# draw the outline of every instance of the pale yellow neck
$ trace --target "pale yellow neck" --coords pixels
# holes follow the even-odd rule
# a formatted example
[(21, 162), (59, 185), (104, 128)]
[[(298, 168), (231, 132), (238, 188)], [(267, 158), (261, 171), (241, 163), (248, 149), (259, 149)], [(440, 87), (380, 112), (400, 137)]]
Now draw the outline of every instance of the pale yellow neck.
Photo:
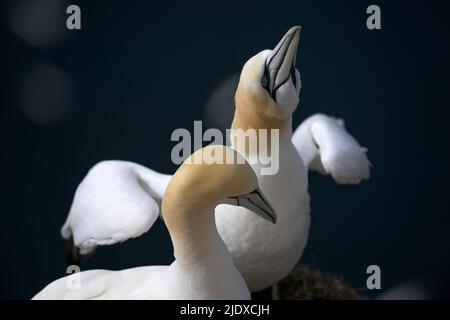
[(222, 241), (219, 235), (216, 227), (213, 207), (204, 207), (200, 209), (198, 206), (190, 206), (189, 201), (185, 202), (178, 201), (168, 208), (169, 212), (163, 212), (163, 217), (170, 234), (174, 248), (174, 254), (177, 261), (182, 264), (187, 265), (197, 265), (201, 263), (206, 262), (221, 254), (218, 250), (221, 246), (220, 242)]
[(261, 112), (256, 111), (263, 106), (253, 105), (254, 102), (249, 102), (243, 95), (242, 91), (239, 88), (236, 93), (235, 100), (236, 107), (231, 129), (240, 129), (244, 130), (251, 129), (278, 129), (279, 131), (280, 139), (291, 139), (292, 133), (292, 117), (288, 117), (287, 119), (279, 119), (265, 115)]

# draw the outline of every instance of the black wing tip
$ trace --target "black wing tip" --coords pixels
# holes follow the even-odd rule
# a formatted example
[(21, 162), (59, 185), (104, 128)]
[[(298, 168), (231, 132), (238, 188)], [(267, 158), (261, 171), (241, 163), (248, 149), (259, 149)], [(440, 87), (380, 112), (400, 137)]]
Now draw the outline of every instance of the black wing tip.
[(65, 241), (66, 251), (66, 261), (67, 265), (75, 265), (79, 266), (84, 262), (90, 258), (95, 252), (95, 249), (91, 252), (85, 255), (80, 254), (80, 250), (79, 249), (75, 244), (72, 237), (71, 237)]

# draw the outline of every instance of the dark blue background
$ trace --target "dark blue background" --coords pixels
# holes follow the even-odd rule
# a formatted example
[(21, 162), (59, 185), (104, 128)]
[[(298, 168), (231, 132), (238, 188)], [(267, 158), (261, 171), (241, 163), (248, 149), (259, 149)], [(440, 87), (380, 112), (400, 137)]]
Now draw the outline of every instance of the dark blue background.
[[(373, 168), (371, 179), (356, 187), (338, 186), (328, 177), (310, 173), (310, 192), (312, 199), (312, 224), (309, 241), (303, 260), (316, 268), (341, 276), (366, 295), (376, 295), (365, 290), (366, 267), (373, 263), (381, 266), (383, 291), (415, 276), (443, 274), (450, 268), (450, 221), (448, 201), (449, 157), (449, 8), (445, 1), (375, 1), (382, 9), (382, 30), (370, 31), (365, 26), (367, 6), (373, 1), (294, 1), (222, 2), (198, 5), (193, 2), (155, 4), (149, 1), (73, 1), (82, 9), (82, 31), (65, 31), (68, 36), (62, 44), (43, 48), (27, 44), (5, 28), (1, 29), (1, 111), (0, 139), (1, 143), (0, 226), (0, 298), (30, 298), (49, 282), (65, 274), (65, 250), (59, 231), (68, 212), (76, 187), (91, 166), (104, 159), (120, 159), (134, 161), (163, 172), (173, 172), (177, 167), (170, 162), (170, 135), (175, 128), (193, 128), (193, 121), (203, 119), (206, 102), (215, 88), (230, 75), (239, 71), (245, 61), (260, 50), (273, 47), (291, 25), (303, 25), (297, 64), (302, 74), (302, 88), (299, 107), (294, 117), (295, 126), (312, 113), (322, 112), (344, 118), (350, 132), (368, 149)], [(55, 65), (70, 76), (76, 89), (71, 111), (60, 121), (42, 125), (25, 116), (19, 107), (20, 84), (30, 67), (43, 62)], [(171, 243), (163, 223), (159, 222), (142, 237), (117, 246), (101, 248), (83, 268), (117, 269), (145, 265), (170, 263), (172, 259)]]

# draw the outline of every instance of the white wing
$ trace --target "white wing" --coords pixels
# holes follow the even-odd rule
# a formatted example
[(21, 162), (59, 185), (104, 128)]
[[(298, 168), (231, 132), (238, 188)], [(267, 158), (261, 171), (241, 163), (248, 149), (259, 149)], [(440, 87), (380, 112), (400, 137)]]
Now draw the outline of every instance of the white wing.
[(91, 300), (100, 298), (108, 289), (113, 284), (120, 272), (117, 272), (105, 270), (90, 270), (87, 271), (76, 273), (59, 279), (52, 282), (35, 295), (31, 300)]
[(342, 120), (320, 114), (317, 114), (310, 117), (300, 124), (293, 134), (292, 141), (294, 145), (300, 154), (305, 164), (309, 169), (318, 171), (324, 174), (330, 174), (337, 183), (342, 184), (358, 184), (361, 180), (370, 178), (370, 163), (366, 155), (367, 149), (360, 146), (358, 142), (346, 131)]
[(121, 161), (103, 161), (93, 167), (77, 188), (67, 220), (61, 230), (62, 238), (69, 239), (72, 235), (74, 243), (80, 250), (80, 254), (86, 254), (93, 250), (97, 245), (108, 245), (124, 241), (128, 239), (137, 237), (149, 230), (157, 218), (159, 213), (160, 202), (171, 176), (158, 173), (136, 163)]

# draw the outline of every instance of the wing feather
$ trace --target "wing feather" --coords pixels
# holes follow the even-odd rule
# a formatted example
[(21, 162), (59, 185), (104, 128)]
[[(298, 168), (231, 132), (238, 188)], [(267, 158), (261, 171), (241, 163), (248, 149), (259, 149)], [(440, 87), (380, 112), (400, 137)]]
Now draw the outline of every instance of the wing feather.
[(367, 149), (361, 146), (351, 134), (345, 129), (344, 122), (340, 119), (320, 114), (316, 114), (305, 120), (295, 131), (292, 138), (292, 142), (300, 154), (305, 164), (309, 169), (318, 171), (324, 174), (330, 174), (337, 183), (342, 184), (358, 184), (361, 180), (370, 178), (370, 169), (371, 165), (366, 155)]
[(86, 254), (93, 250), (97, 245), (110, 245), (137, 237), (149, 230), (157, 218), (159, 213), (160, 202), (171, 176), (158, 173), (136, 163), (121, 161), (103, 161), (93, 167), (77, 188), (67, 220), (61, 230), (63, 238), (68, 239), (72, 236), (75, 244), (80, 250), (80, 254)]

